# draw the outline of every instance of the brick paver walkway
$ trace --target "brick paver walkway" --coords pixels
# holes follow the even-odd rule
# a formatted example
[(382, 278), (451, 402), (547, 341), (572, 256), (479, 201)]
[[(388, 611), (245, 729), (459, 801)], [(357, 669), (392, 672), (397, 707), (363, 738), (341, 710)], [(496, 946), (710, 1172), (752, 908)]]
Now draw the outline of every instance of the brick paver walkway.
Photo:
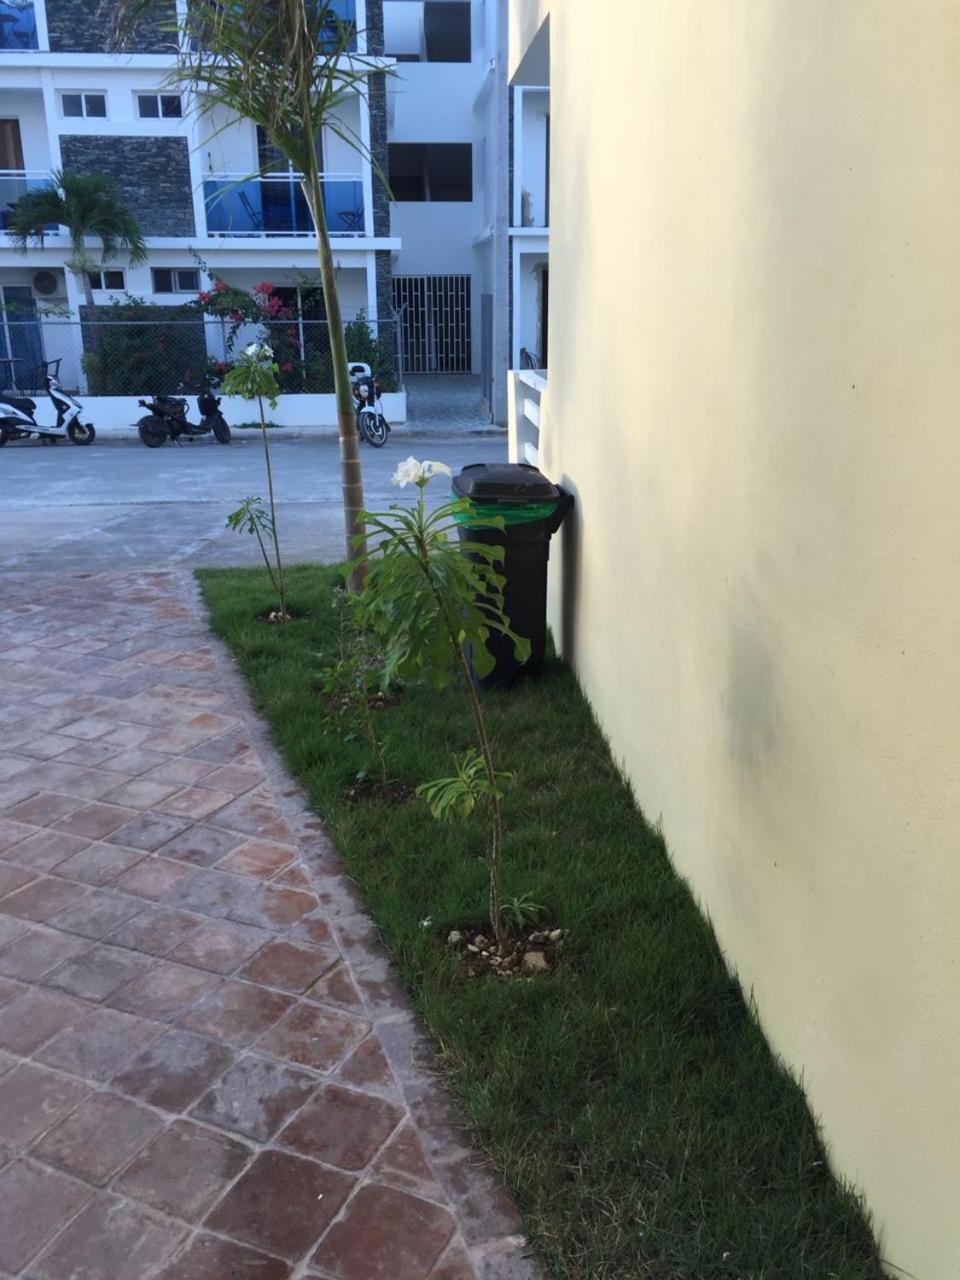
[(342, 1280), (516, 1280), (539, 1274), (524, 1255), (517, 1217), (495, 1180), (479, 1169), (447, 1099), (425, 1070), (424, 1043), (389, 965), (323, 831), (273, 756), (228, 658), (209, 634), (192, 578), (160, 572), (42, 579), (0, 579), (0, 1274), (40, 1280), (276, 1280), (306, 1276)]

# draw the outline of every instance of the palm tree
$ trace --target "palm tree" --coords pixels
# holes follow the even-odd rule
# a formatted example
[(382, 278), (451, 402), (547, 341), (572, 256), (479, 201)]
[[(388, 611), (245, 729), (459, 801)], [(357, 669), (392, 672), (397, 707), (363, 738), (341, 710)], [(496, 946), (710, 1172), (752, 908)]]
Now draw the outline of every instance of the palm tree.
[[(72, 255), (66, 266), (78, 278), (88, 308), (94, 305), (88, 273), (120, 251), (127, 253), (131, 265), (143, 261), (147, 256), (146, 246), (137, 220), (126, 208), (116, 184), (108, 176), (96, 173), (59, 172), (54, 173), (49, 184), (23, 194), (12, 209), (7, 229), (16, 249), (25, 253), (31, 244), (42, 245), (51, 225), (60, 225), (66, 228), (70, 241)], [(87, 237), (99, 239), (101, 247), (99, 262), (90, 255), (86, 243)]]
[[(350, 573), (350, 587), (357, 590), (362, 582), (366, 546), (361, 515), (364, 504), (355, 410), (318, 158), (317, 140), (326, 127), (367, 159), (372, 157), (361, 138), (337, 115), (337, 108), (354, 93), (365, 93), (370, 77), (383, 71), (376, 60), (349, 52), (356, 28), (342, 20), (331, 0), (185, 0), (178, 21), (180, 55), (171, 79), (192, 92), (195, 111), (208, 116), (215, 108), (225, 108), (233, 123), (246, 119), (261, 127), (268, 139), (298, 174), (315, 229), (319, 271), (329, 333), (337, 409), (347, 556), (361, 564)], [(153, 0), (117, 0), (120, 41), (153, 10)]]

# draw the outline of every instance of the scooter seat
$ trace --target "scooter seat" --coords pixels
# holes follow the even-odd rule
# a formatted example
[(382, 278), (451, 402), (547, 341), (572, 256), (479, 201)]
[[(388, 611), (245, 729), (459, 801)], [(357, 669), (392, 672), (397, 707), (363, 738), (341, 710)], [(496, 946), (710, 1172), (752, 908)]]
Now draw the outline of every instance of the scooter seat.
[(0, 405), (6, 404), (24, 413), (33, 414), (36, 408), (36, 403), (32, 399), (26, 398), (20, 398), (7, 395), (2, 395), (0, 398)]

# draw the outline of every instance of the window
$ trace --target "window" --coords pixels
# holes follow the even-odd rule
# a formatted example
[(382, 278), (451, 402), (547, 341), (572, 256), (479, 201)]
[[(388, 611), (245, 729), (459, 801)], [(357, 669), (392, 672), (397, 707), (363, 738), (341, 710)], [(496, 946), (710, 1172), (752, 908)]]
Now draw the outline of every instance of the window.
[(108, 270), (104, 269), (88, 272), (88, 278), (91, 289), (96, 290), (125, 290), (125, 279), (123, 270), (112, 269)]
[(200, 286), (199, 271), (194, 268), (153, 268), (152, 273), (154, 293), (199, 293)]
[(389, 182), (396, 201), (467, 202), (472, 201), (472, 144), (404, 144), (389, 144)]
[(162, 94), (150, 93), (137, 95), (137, 104), (139, 117), (145, 119), (152, 119), (161, 118), (170, 119), (182, 117), (182, 106), (180, 94)]
[(384, 33), (386, 53), (399, 61), (418, 62), (471, 62), (471, 8), (469, 0), (384, 0)]
[(105, 118), (107, 114), (106, 107), (106, 96), (101, 93), (81, 93), (63, 93), (60, 98), (62, 115), (68, 118)]

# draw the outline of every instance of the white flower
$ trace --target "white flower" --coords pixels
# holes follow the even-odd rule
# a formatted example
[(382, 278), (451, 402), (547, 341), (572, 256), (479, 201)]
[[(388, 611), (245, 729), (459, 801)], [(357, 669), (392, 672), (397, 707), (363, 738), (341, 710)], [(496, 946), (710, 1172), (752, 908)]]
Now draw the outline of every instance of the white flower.
[(402, 488), (411, 483), (423, 486), (432, 477), (439, 474), (452, 475), (450, 468), (441, 462), (431, 461), (420, 462), (411, 455), (398, 466), (392, 477), (392, 482)]
[(246, 347), (244, 353), (248, 358), (263, 361), (272, 361), (274, 353), (271, 347), (265, 343), (253, 342)]
[(423, 918), (419, 923), (421, 929), (427, 929), (433, 924), (432, 917), (428, 916)]
[(440, 474), (452, 477), (452, 471), (447, 465), (437, 461), (427, 461), (422, 464), (424, 477), (428, 478)]
[(423, 465), (411, 455), (404, 461), (398, 465), (391, 479), (392, 483), (402, 488), (411, 483), (419, 483), (423, 478)]

